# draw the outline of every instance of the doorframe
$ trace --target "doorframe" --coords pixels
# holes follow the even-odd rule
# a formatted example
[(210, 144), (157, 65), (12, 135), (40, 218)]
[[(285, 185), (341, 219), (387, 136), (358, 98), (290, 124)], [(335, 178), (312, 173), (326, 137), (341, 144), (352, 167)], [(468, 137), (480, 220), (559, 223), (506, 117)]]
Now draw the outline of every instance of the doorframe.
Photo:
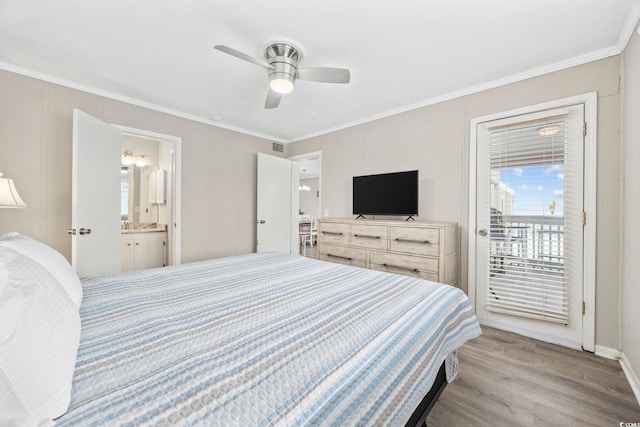
[(177, 265), (181, 264), (181, 169), (182, 147), (182, 138), (180, 137), (155, 132), (111, 123), (111, 125), (118, 129), (123, 133), (131, 136), (163, 141), (172, 145), (173, 154), (171, 157), (171, 170), (170, 172), (172, 180), (172, 207), (171, 205), (173, 228), (168, 230), (171, 236), (170, 243), (172, 246), (172, 254), (171, 265)]
[[(595, 352), (595, 292), (596, 270), (596, 206), (597, 170), (597, 91), (583, 94), (470, 119), (469, 156), (469, 184), (468, 191), (469, 195), (468, 252), (468, 295), (475, 310), (476, 304), (476, 238), (477, 232), (476, 219), (477, 127), (482, 123), (577, 104), (584, 104), (584, 119), (587, 124), (587, 130), (584, 140), (584, 210), (588, 216), (584, 227), (583, 268), (583, 286), (582, 291), (585, 310), (582, 320), (582, 348), (587, 351)], [(547, 341), (551, 337), (541, 334), (532, 334), (531, 331), (511, 328), (513, 332)]]
[[(322, 216), (322, 155), (322, 151), (316, 151), (290, 156), (287, 158), (294, 163), (298, 163), (299, 161), (306, 160), (319, 159), (318, 189), (318, 215), (316, 220)], [(298, 214), (300, 205), (298, 196), (296, 206), (292, 207), (292, 214), (294, 214), (292, 218), (292, 223), (295, 223), (294, 227), (297, 229), (299, 228)], [(300, 182), (300, 177), (294, 182), (292, 180), (292, 191), (299, 195), (298, 187)]]
[[(318, 202), (319, 207), (318, 218), (322, 217), (322, 168), (322, 151), (315, 151), (297, 155), (289, 156), (288, 159), (294, 162), (298, 162), (302, 160), (314, 159), (318, 159), (320, 163), (320, 168), (318, 178), (318, 189), (319, 193)], [(292, 182), (292, 187), (296, 187), (300, 183), (296, 181), (295, 186)]]

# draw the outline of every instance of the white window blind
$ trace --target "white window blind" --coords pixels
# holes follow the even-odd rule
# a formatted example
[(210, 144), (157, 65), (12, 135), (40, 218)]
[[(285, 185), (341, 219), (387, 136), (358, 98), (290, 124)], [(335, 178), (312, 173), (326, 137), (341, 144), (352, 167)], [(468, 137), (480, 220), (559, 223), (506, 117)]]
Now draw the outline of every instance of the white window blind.
[(567, 324), (568, 318), (568, 296), (565, 271), (565, 251), (567, 247), (564, 230), (565, 198), (566, 175), (573, 172), (565, 166), (570, 121), (565, 117), (554, 118), (491, 129), (488, 133), (490, 176), (486, 177), (489, 182), (489, 202), (484, 206), (490, 206), (489, 272), (486, 310), (491, 311)]

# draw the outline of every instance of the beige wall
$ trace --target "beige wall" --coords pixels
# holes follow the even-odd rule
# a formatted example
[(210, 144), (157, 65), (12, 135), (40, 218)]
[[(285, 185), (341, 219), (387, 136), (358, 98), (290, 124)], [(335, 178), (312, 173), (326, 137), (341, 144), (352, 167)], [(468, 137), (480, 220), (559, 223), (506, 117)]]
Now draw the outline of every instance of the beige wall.
[(17, 231), (47, 243), (70, 258), (71, 244), (66, 231), (71, 225), (71, 172), (72, 108), (78, 108), (106, 122), (182, 137), (182, 261), (186, 262), (227, 255), (251, 252), (255, 251), (256, 171), (256, 152), (270, 152), (272, 142), (184, 119), (27, 77), (0, 71), (0, 170), (7, 176), (13, 178), (20, 194), (28, 205), (26, 210), (0, 209), (0, 234), (11, 231)]
[(618, 228), (620, 211), (620, 95), (619, 90), (620, 56), (609, 58), (418, 109), (288, 145), (286, 154), (293, 155), (322, 150), (322, 212), (328, 208), (330, 216), (351, 216), (351, 180), (354, 175), (412, 169), (420, 169), (420, 195), (419, 210), (421, 219), (457, 221), (460, 225), (460, 276), (463, 289), (467, 289), (468, 236), (469, 128), (470, 119), (495, 113), (594, 91), (598, 92), (598, 219), (597, 223), (596, 344), (619, 349), (618, 328), (619, 286), (618, 261), (620, 237)]
[[(640, 321), (640, 223), (637, 216), (640, 211), (640, 136), (640, 91), (640, 36), (635, 33), (623, 54), (624, 63), (623, 74), (623, 94), (624, 98), (623, 107), (623, 166), (624, 170), (623, 223), (623, 268), (621, 301), (622, 349), (636, 376), (636, 382), (640, 376), (640, 341), (639, 337)], [(636, 390), (636, 395), (640, 400), (640, 390)]]

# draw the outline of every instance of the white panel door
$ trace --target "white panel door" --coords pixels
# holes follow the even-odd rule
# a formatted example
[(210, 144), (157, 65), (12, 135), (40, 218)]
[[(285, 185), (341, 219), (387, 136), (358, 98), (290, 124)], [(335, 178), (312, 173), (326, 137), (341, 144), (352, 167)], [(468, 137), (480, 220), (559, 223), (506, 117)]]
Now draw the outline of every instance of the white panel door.
[(476, 243), (476, 312), (479, 319), (486, 324), (530, 332), (535, 336), (574, 347), (580, 347), (582, 340), (583, 262), (583, 140), (584, 106), (580, 104), (567, 107), (478, 124), (477, 154), (476, 203), (477, 238)]
[(292, 164), (290, 160), (261, 153), (258, 153), (257, 194), (257, 252), (277, 252), (292, 253), (292, 243), (294, 237), (297, 243), (297, 236), (292, 236), (292, 199)]
[(92, 276), (120, 272), (121, 264), (120, 200), (121, 136), (120, 130), (81, 111), (73, 109), (73, 160), (72, 183), (72, 244), (72, 264), (80, 277)]

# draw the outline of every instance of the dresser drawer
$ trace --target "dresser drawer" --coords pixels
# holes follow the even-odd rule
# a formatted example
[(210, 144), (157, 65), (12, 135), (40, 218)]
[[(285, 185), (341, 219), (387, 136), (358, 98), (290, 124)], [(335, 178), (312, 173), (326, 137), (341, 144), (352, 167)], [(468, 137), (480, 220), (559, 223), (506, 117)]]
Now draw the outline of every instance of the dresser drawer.
[(371, 264), (370, 269), (380, 271), (402, 275), (414, 277), (438, 283), (439, 281), (439, 277), (437, 273), (430, 272), (413, 269), (400, 268), (398, 267), (389, 265)]
[(363, 249), (353, 248), (335, 245), (319, 243), (318, 246), (318, 259), (322, 260), (365, 268), (366, 264), (366, 251)]
[(350, 231), (350, 245), (366, 248), (387, 250), (388, 233), (387, 235), (388, 227), (378, 225), (356, 224), (351, 224)]
[(438, 256), (440, 248), (440, 234), (439, 229), (435, 228), (405, 227), (390, 227), (389, 246), (389, 250), (421, 255)]
[(422, 257), (384, 252), (370, 251), (370, 268), (378, 270), (419, 277), (434, 281), (438, 281), (439, 277), (439, 262), (437, 258)]
[(318, 222), (318, 238), (320, 242), (332, 243), (348, 245), (349, 224), (344, 223)]

